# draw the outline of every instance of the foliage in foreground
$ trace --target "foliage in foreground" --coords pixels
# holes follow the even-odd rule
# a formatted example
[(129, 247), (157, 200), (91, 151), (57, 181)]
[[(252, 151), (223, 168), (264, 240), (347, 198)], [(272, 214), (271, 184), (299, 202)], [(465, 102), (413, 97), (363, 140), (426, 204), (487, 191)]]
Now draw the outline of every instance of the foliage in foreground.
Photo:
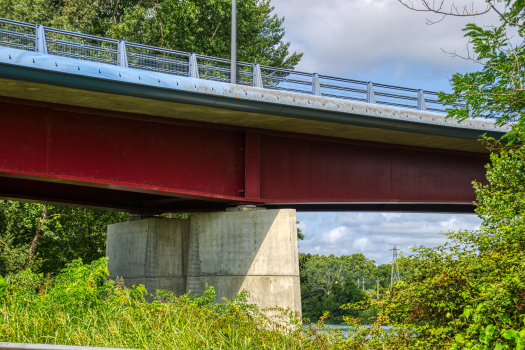
[(45, 278), (28, 270), (0, 279), (0, 342), (40, 343), (144, 349), (187, 349), (210, 348), (247, 349), (359, 349), (361, 345), (343, 336), (343, 332), (324, 329), (322, 324), (302, 329), (296, 316), (283, 311), (279, 324), (268, 318), (247, 302), (248, 295), (244, 291), (232, 301), (223, 305), (215, 304), (215, 292), (211, 286), (203, 297), (195, 298), (185, 295), (178, 298), (168, 292), (158, 291), (156, 299), (152, 302), (143, 286), (127, 289), (118, 282), (106, 281), (107, 266), (105, 259), (99, 259), (88, 265), (76, 260), (68, 265), (61, 273), (52, 278)]
[(413, 256), (407, 257), (417, 268), (411, 278), (396, 285), (386, 299), (380, 302), (371, 301), (382, 310), (378, 322), (398, 325), (414, 331), (412, 348), (425, 349), (525, 349), (525, 162), (525, 145), (504, 147), (491, 155), (491, 164), (486, 165), (488, 185), (474, 182), (477, 198), (477, 214), (484, 221), (478, 230), (451, 232), (447, 233), (450, 242), (435, 248), (417, 248)]

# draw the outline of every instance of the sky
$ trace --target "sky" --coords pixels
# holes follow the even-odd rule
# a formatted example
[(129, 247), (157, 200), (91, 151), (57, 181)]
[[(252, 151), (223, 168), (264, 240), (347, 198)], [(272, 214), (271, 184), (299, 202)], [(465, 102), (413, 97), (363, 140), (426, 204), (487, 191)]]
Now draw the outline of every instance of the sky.
[[(440, 18), (427, 13), (410, 11), (395, 0), (272, 0), (275, 13), (286, 18), (284, 25), (286, 29), (285, 41), (291, 42), (291, 51), (303, 52), (304, 56), (296, 69), (302, 71), (435, 91), (450, 91), (449, 78), (456, 72), (465, 72), (477, 70), (478, 66), (468, 61), (447, 56), (443, 50), (465, 56), (467, 42), (461, 30), (466, 23), (473, 22), (486, 26), (497, 25), (498, 21), (495, 15), (485, 15), (474, 18), (449, 17), (434, 25), (427, 25), (427, 18), (434, 21)], [(299, 225), (306, 237), (299, 245), (299, 252), (329, 255), (341, 255), (361, 253), (380, 264), (390, 262), (393, 254), (389, 250), (396, 244), (406, 255), (411, 253), (410, 247), (421, 246), (431, 247), (444, 244), (447, 238), (439, 233), (461, 229), (474, 229), (480, 225), (480, 220), (473, 214), (363, 213), (356, 212), (318, 213), (299, 212), (297, 216)], [(474, 5), (482, 6), (485, 1), (473, 0)]]

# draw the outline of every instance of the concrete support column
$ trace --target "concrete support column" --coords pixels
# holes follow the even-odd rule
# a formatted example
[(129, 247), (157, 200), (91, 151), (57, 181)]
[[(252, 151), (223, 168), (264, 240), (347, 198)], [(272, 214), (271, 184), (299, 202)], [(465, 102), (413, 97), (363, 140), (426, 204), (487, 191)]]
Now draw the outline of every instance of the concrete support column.
[(120, 223), (108, 226), (107, 255), (109, 259), (110, 278), (123, 277), (127, 286), (144, 284), (150, 293), (159, 289), (170, 290), (179, 295), (189, 292), (193, 295), (202, 295), (206, 285), (213, 286), (217, 294), (217, 302), (221, 302), (222, 296), (232, 300), (242, 289), (250, 292), (250, 302), (258, 305), (261, 309), (276, 306), (301, 311), (296, 218), (296, 211), (288, 208), (279, 210), (248, 210), (195, 215), (189, 220), (182, 220), (153, 218)]
[(186, 289), (187, 263), (188, 259), (190, 224), (190, 220), (183, 220), (155, 218), (138, 220), (119, 223), (108, 226), (108, 231), (106, 251), (106, 255), (109, 259), (108, 264), (110, 278), (123, 277), (126, 287), (143, 284), (150, 293), (155, 293), (158, 289), (172, 291), (180, 295), (185, 293)]
[(206, 284), (215, 287), (218, 302), (224, 297), (231, 299), (241, 291), (246, 290), (250, 292), (250, 301), (262, 308), (278, 306), (301, 312), (296, 216), (295, 210), (289, 209), (279, 210), (256, 210), (229, 212), (221, 212), (192, 216), (192, 235), (198, 235), (201, 292)]
[(188, 275), (187, 279), (186, 292), (192, 295), (197, 296), (202, 295), (200, 279), (200, 270), (199, 247), (199, 239), (198, 230), (196, 230), (195, 225), (191, 225), (190, 232), (189, 252), (188, 257)]

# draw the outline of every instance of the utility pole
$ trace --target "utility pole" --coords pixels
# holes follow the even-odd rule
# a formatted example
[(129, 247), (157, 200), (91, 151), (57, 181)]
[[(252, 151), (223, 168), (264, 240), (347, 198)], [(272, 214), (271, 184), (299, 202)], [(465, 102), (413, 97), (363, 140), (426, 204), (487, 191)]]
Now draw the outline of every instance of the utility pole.
[(231, 83), (236, 85), (236, 75), (237, 67), (236, 69), (237, 53), (237, 23), (236, 19), (237, 9), (237, 0), (232, 0), (232, 5), (231, 14), (232, 18), (231, 23), (231, 73), (230, 71), (231, 79)]
[(389, 286), (392, 286), (394, 282), (400, 282), (400, 278), (399, 269), (397, 261), (397, 252), (398, 250), (396, 244), (393, 249), (389, 249), (394, 252), (393, 253), (392, 267), (391, 274), (391, 285)]
[(378, 279), (376, 280), (377, 286), (377, 299), (379, 299), (379, 284), (380, 280)]
[(362, 290), (364, 291), (365, 290), (364, 285), (365, 287), (365, 282), (363, 277), (362, 279)]

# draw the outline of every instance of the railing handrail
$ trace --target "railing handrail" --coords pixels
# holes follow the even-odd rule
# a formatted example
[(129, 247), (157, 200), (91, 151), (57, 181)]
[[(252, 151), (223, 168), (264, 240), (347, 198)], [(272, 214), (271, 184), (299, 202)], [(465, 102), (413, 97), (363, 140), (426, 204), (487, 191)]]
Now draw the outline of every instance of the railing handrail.
[(76, 32), (69, 31), (55, 28), (46, 26), (44, 26), (44, 29), (49, 32), (65, 35), (83, 38), (86, 39), (99, 41), (112, 43), (114, 44), (118, 44), (119, 40), (108, 38), (93, 35)]
[[(228, 82), (232, 74), (229, 59), (215, 57), (148, 45), (92, 35), (12, 20), (0, 18), (0, 24), (35, 29), (35, 35), (23, 34), (19, 32), (2, 29), (0, 33), (0, 44), (22, 49), (31, 50), (30, 46), (23, 43), (23, 39), (36, 41), (33, 50), (42, 53), (48, 53), (47, 45), (60, 45), (78, 50), (92, 50), (87, 54), (77, 53), (60, 49), (50, 49), (51, 54), (54, 54), (135, 68), (210, 80)], [(435, 99), (427, 97), (430, 95), (438, 95), (433, 91), (369, 82), (346, 78), (311, 73), (244, 62), (237, 62), (237, 66), (241, 67), (235, 74), (243, 79), (238, 80), (237, 84), (257, 87), (297, 92), (342, 99), (349, 99), (359, 101), (432, 111), (445, 112), (443, 105)], [(84, 44), (59, 38), (47, 39), (45, 32), (110, 44), (110, 47)], [(10, 43), (2, 38), (1, 36), (10, 36), (19, 40)], [(126, 47), (150, 52), (131, 51), (126, 54)], [(209, 64), (214, 61), (225, 66)], [(179, 56), (180, 58), (165, 56), (165, 54)], [(416, 95), (401, 94), (397, 91), (409, 93)], [(465, 106), (460, 103), (456, 103), (452, 106)], [(374, 90), (377, 88), (395, 91)], [(426, 103), (435, 104), (427, 108)], [(98, 56), (88, 56), (94, 52)], [(245, 69), (251, 67), (251, 73)], [(417, 105), (407, 104), (416, 102)], [(153, 55), (149, 52), (159, 53)]]

